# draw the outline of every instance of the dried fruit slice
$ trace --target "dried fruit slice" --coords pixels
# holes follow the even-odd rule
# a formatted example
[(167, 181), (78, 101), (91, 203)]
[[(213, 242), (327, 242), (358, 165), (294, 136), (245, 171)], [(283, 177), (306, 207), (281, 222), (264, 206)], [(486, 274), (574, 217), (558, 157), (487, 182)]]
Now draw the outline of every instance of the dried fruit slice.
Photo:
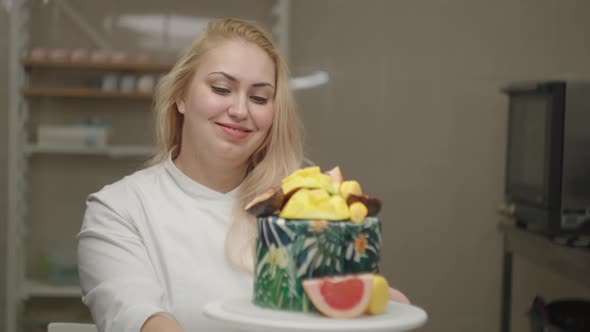
[(280, 187), (275, 187), (268, 190), (257, 196), (253, 199), (246, 205), (245, 210), (249, 213), (255, 216), (267, 216), (275, 214), (281, 207), (283, 202), (284, 196), (282, 191)]
[(345, 220), (349, 218), (349, 210), (348, 206), (342, 197), (335, 195), (331, 197), (325, 189), (310, 189), (304, 188), (296, 191), (285, 204), (279, 214), (281, 218), (292, 219), (317, 219), (337, 221), (338, 220)]
[(356, 275), (328, 277), (304, 280), (302, 284), (305, 292), (317, 310), (328, 317), (335, 318), (352, 318), (360, 316), (367, 310), (372, 294), (373, 274), (359, 274)]
[(349, 206), (356, 202), (360, 202), (364, 204), (367, 208), (368, 212), (367, 211), (367, 216), (377, 216), (377, 215), (381, 209), (381, 202), (378, 198), (366, 195), (362, 195), (350, 194), (346, 199)]

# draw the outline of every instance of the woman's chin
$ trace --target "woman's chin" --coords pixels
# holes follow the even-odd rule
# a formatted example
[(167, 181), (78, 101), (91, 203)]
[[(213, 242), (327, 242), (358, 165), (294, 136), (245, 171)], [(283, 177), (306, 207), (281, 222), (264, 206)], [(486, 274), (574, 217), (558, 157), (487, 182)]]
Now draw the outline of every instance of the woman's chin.
[(225, 161), (232, 164), (244, 164), (248, 162), (249, 157), (252, 153), (251, 151), (244, 149), (244, 147), (237, 146), (233, 145), (223, 144), (215, 153), (216, 157)]
[(219, 158), (223, 159), (232, 160), (238, 163), (242, 162), (245, 163), (250, 157), (255, 150), (251, 146), (251, 144), (244, 144), (245, 142), (241, 144), (237, 144), (234, 142), (222, 140), (217, 146), (216, 150), (216, 154)]

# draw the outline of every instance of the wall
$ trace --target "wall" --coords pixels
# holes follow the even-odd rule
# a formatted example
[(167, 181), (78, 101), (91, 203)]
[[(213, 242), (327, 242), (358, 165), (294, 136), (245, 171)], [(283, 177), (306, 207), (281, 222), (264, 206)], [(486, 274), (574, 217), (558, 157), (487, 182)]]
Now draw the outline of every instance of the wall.
[[(308, 156), (325, 168), (340, 164), (346, 177), (359, 179), (367, 191), (381, 197), (384, 203), (384, 239), (383, 270), (393, 285), (405, 291), (415, 303), (426, 308), (431, 318), (423, 331), (498, 331), (500, 318), (501, 237), (497, 229), (496, 209), (502, 199), (507, 99), (498, 91), (508, 80), (539, 79), (577, 75), (590, 78), (590, 45), (588, 41), (590, 2), (538, 0), (516, 1), (424, 1), (293, 1), (292, 55), (294, 75), (321, 69), (329, 71), (332, 80), (325, 87), (298, 93), (308, 133)], [(589, 295), (589, 291), (516, 258), (514, 289), (513, 331), (527, 331), (525, 312), (535, 292), (551, 297), (575, 293)]]

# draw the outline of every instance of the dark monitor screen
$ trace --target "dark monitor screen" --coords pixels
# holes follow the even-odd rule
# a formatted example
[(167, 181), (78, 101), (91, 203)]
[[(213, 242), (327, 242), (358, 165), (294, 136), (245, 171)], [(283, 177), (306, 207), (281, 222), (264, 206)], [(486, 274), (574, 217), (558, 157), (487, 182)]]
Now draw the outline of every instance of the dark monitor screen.
[(510, 108), (508, 154), (508, 183), (513, 195), (540, 203), (542, 202), (545, 185), (546, 140), (550, 100), (550, 96), (541, 94), (526, 94), (512, 96)]

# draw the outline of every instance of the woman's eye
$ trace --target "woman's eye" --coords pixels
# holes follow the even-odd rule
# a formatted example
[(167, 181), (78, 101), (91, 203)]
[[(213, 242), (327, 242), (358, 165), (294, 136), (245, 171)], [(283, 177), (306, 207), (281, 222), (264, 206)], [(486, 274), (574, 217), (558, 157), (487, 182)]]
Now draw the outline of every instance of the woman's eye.
[(250, 97), (255, 103), (259, 104), (263, 104), (262, 105), (267, 103), (267, 98), (265, 98), (257, 96), (252, 96)]
[(222, 95), (226, 95), (230, 93), (230, 90), (224, 88), (213, 86), (211, 86), (212, 90), (216, 93)]

